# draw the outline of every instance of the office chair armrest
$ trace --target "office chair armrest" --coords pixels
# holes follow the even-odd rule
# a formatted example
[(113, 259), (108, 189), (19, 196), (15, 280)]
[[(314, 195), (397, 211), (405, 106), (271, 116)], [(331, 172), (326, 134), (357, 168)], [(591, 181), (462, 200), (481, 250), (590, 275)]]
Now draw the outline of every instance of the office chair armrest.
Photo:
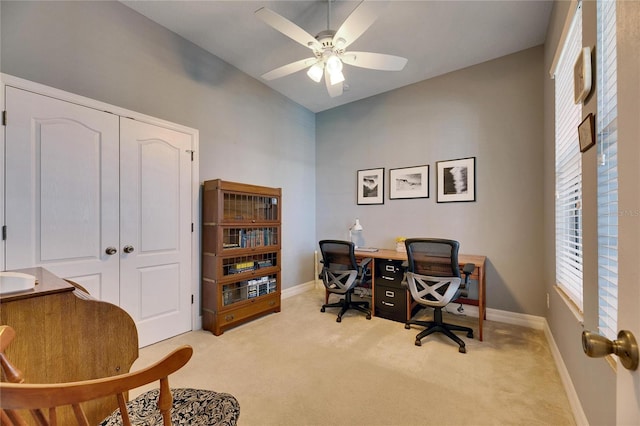
[(463, 268), (463, 273), (465, 277), (463, 282), (461, 284), (459, 297), (466, 297), (468, 296), (469, 284), (469, 278), (475, 269), (475, 264), (471, 263), (466, 263)]
[(359, 267), (363, 269), (368, 266), (368, 265), (372, 260), (372, 258), (363, 258), (359, 264)]
[(358, 274), (361, 279), (365, 278), (367, 269), (372, 260), (372, 258), (363, 258), (358, 265)]
[(466, 263), (463, 268), (463, 273), (465, 276), (465, 281), (468, 281), (469, 276), (474, 272), (475, 268), (475, 264), (471, 263)]

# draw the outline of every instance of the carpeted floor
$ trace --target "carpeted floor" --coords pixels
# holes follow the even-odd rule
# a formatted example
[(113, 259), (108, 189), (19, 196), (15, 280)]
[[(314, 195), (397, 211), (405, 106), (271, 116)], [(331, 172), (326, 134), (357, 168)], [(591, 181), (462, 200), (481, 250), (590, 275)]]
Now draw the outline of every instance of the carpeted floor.
[[(194, 347), (194, 356), (185, 367), (170, 377), (171, 387), (196, 387), (231, 393), (238, 399), (241, 407), (239, 424), (244, 426), (261, 425), (575, 425), (570, 408), (543, 332), (490, 321), (485, 322), (483, 343), (460, 334), (467, 343), (467, 354), (460, 354), (456, 344), (439, 334), (425, 338), (421, 347), (414, 346), (414, 338), (421, 328), (405, 329), (402, 323), (375, 317), (369, 321), (359, 312), (348, 312), (338, 324), (335, 309), (320, 313), (325, 291), (317, 289), (283, 300), (282, 312), (264, 317), (228, 331), (217, 337), (206, 331), (195, 331), (143, 348), (132, 371), (157, 360), (177, 345), (188, 344)], [(456, 322), (470, 326), (477, 332), (477, 319), (445, 315), (445, 321)], [(431, 315), (427, 310), (417, 315)]]

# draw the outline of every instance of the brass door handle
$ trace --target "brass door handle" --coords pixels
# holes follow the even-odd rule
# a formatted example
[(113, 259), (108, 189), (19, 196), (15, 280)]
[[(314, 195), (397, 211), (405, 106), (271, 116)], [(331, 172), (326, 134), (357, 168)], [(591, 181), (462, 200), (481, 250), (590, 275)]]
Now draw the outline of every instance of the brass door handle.
[(117, 249), (114, 247), (109, 247), (105, 249), (105, 253), (108, 255), (113, 255), (117, 253)]
[(631, 332), (627, 330), (623, 330), (619, 331), (616, 341), (612, 341), (600, 335), (586, 330), (582, 332), (582, 342), (583, 350), (588, 357), (603, 357), (609, 354), (614, 354), (619, 357), (623, 366), (630, 370), (636, 370), (639, 363), (639, 352), (636, 340)]

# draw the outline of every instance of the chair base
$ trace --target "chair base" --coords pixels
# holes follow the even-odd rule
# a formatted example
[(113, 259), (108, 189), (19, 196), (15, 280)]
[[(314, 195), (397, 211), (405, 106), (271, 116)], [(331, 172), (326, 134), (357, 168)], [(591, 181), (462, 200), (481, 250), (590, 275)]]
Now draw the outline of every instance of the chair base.
[(357, 310), (366, 314), (366, 319), (369, 320), (371, 319), (371, 313), (369, 309), (369, 302), (363, 301), (352, 301), (352, 292), (346, 292), (345, 297), (338, 302), (327, 304), (322, 305), (321, 312), (325, 312), (326, 308), (340, 307), (341, 309), (337, 317), (336, 322), (341, 322), (342, 317), (347, 310), (352, 309)]
[(405, 323), (405, 329), (410, 329), (410, 325), (418, 325), (426, 327), (423, 331), (416, 335), (415, 344), (417, 346), (421, 346), (421, 340), (425, 337), (436, 332), (440, 332), (444, 334), (459, 345), (459, 353), (466, 353), (466, 349), (465, 342), (453, 333), (453, 331), (461, 331), (466, 332), (468, 338), (473, 338), (473, 329), (463, 326), (445, 323), (442, 320), (442, 312), (441, 308), (435, 308), (433, 321), (429, 321), (411, 320)]

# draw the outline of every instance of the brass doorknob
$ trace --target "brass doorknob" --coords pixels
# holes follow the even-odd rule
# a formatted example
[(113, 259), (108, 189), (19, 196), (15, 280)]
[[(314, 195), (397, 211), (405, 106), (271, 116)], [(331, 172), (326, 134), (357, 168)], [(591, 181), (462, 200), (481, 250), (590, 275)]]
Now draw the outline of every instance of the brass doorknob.
[(588, 357), (603, 357), (609, 354), (614, 354), (619, 357), (623, 366), (630, 370), (636, 370), (639, 362), (639, 355), (638, 346), (636, 340), (631, 332), (627, 330), (623, 330), (619, 331), (616, 341), (612, 341), (601, 335), (586, 330), (582, 332), (582, 342), (583, 350)]
[(123, 249), (124, 252), (128, 254), (134, 252), (134, 247), (130, 245), (126, 245)]
[(115, 255), (113, 254), (117, 253), (117, 249), (114, 247), (108, 247), (107, 249), (106, 247), (105, 253), (108, 255)]

